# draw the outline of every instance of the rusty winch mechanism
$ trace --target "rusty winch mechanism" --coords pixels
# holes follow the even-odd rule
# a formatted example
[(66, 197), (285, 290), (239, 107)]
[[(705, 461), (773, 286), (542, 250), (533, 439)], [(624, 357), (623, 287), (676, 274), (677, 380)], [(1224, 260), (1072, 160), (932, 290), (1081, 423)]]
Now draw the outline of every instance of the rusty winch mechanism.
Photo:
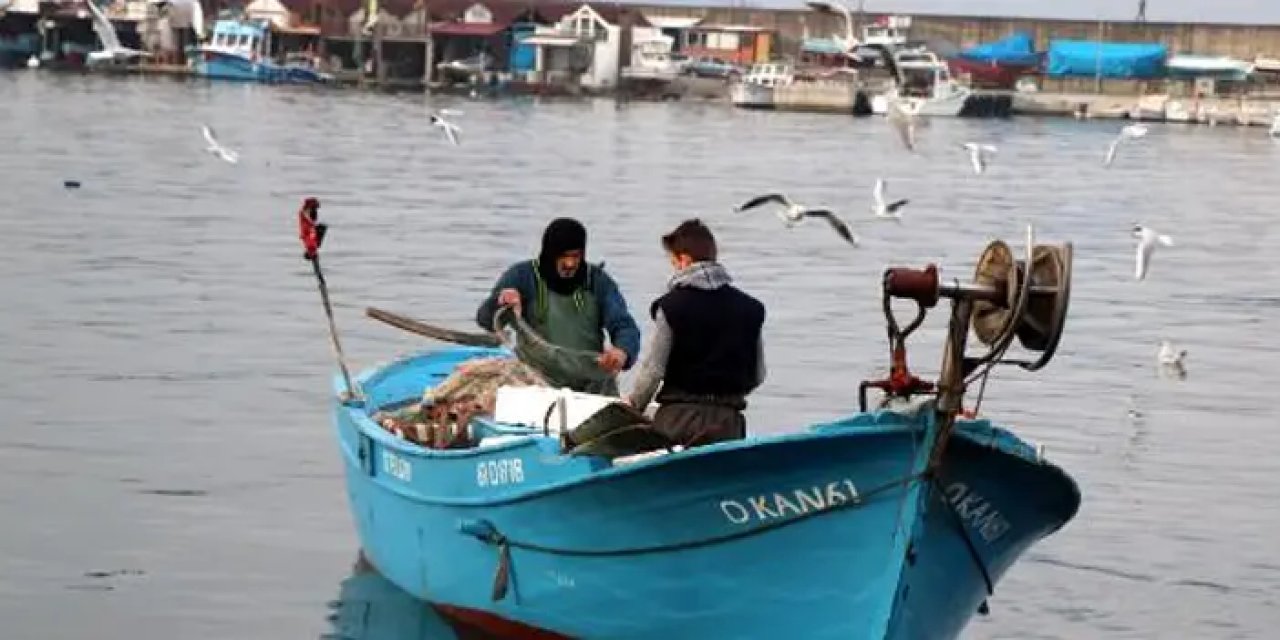
[[(890, 351), (890, 371), (888, 379), (861, 382), (859, 389), (860, 411), (867, 411), (867, 390), (874, 387), (884, 393), (885, 401), (923, 395), (937, 395), (937, 411), (948, 424), (962, 411), (963, 396), (969, 384), (981, 377), (983, 382), (996, 364), (1015, 364), (1030, 372), (1043, 368), (1054, 356), (1063, 330), (1069, 302), (1073, 251), (1070, 242), (1059, 246), (1034, 244), (1034, 229), (1027, 227), (1026, 258), (1018, 261), (1005, 241), (992, 241), (979, 257), (973, 282), (943, 281), (935, 264), (922, 269), (890, 268), (883, 273), (883, 301)], [(926, 314), (942, 297), (952, 300), (951, 317), (939, 380), (935, 383), (916, 377), (907, 366), (906, 338), (922, 324)], [(913, 300), (917, 305), (917, 316), (904, 328), (899, 325), (890, 304), (894, 298)], [(1040, 354), (1033, 360), (1017, 360), (1004, 357), (1015, 337), (1026, 350)], [(983, 355), (971, 356), (965, 354), (970, 328), (987, 350)]]

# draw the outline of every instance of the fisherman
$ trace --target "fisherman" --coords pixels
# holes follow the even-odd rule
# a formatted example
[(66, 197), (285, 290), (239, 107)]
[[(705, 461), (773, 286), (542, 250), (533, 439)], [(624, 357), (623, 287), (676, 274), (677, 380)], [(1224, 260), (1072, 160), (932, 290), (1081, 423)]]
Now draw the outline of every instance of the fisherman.
[[(596, 364), (609, 375), (604, 386), (582, 383), (569, 385), (576, 390), (617, 396), (618, 392), (614, 375), (631, 367), (637, 358), (640, 346), (640, 332), (615, 281), (599, 266), (585, 261), (587, 231), (581, 223), (571, 218), (556, 218), (545, 228), (538, 258), (514, 263), (503, 273), (477, 311), (476, 321), (484, 329), (494, 331), (495, 311), (504, 306), (512, 306), (538, 334), (552, 344), (562, 348), (599, 353)], [(608, 334), (610, 345), (604, 346), (604, 333)]]
[(765, 380), (762, 329), (766, 310), (761, 302), (731, 285), (730, 273), (717, 261), (717, 246), (712, 232), (699, 219), (687, 220), (661, 239), (675, 272), (668, 283), (668, 291), (650, 306), (654, 327), (634, 384), (626, 402), (643, 412), (657, 392), (658, 408), (653, 419), (653, 427), (676, 444), (690, 447), (746, 437), (745, 397)]

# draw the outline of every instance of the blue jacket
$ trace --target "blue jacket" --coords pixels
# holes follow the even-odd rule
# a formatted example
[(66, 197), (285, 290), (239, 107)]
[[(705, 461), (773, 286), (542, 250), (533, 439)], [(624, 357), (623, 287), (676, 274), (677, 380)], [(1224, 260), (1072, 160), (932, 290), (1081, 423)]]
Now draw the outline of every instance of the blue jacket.
[[(609, 337), (612, 344), (624, 351), (627, 357), (624, 369), (630, 369), (638, 357), (641, 338), (639, 329), (616, 283), (601, 266), (588, 264), (587, 286), (599, 304), (602, 327)], [(489, 294), (477, 309), (476, 322), (481, 328), (492, 331), (494, 315), (497, 309), (497, 298), (500, 291), (509, 288), (519, 291), (522, 302), (522, 315), (526, 322), (531, 322), (538, 295), (537, 277), (532, 260), (525, 260), (511, 265), (500, 277)]]

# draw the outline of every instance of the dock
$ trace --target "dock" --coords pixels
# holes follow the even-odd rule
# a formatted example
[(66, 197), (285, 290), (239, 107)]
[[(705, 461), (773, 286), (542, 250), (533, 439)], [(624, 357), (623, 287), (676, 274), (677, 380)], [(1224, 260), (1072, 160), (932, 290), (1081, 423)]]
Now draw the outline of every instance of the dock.
[(1131, 96), (1083, 93), (1019, 93), (1013, 95), (1013, 115), (1068, 117), (1083, 119), (1111, 119), (1217, 125), (1226, 124), (1241, 126), (1271, 126), (1280, 112), (1280, 96), (1249, 97), (1245, 96), (1227, 97), (1182, 98), (1165, 95)]

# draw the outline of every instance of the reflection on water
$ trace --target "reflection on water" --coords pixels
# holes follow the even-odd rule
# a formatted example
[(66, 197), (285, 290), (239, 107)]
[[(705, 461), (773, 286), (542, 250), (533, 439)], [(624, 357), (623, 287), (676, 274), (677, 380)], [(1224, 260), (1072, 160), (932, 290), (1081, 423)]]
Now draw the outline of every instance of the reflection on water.
[(338, 600), (329, 602), (331, 630), (321, 635), (321, 640), (503, 640), (498, 637), (445, 618), (430, 606), (414, 598), (388, 581), (360, 553), (350, 575), (342, 581)]

